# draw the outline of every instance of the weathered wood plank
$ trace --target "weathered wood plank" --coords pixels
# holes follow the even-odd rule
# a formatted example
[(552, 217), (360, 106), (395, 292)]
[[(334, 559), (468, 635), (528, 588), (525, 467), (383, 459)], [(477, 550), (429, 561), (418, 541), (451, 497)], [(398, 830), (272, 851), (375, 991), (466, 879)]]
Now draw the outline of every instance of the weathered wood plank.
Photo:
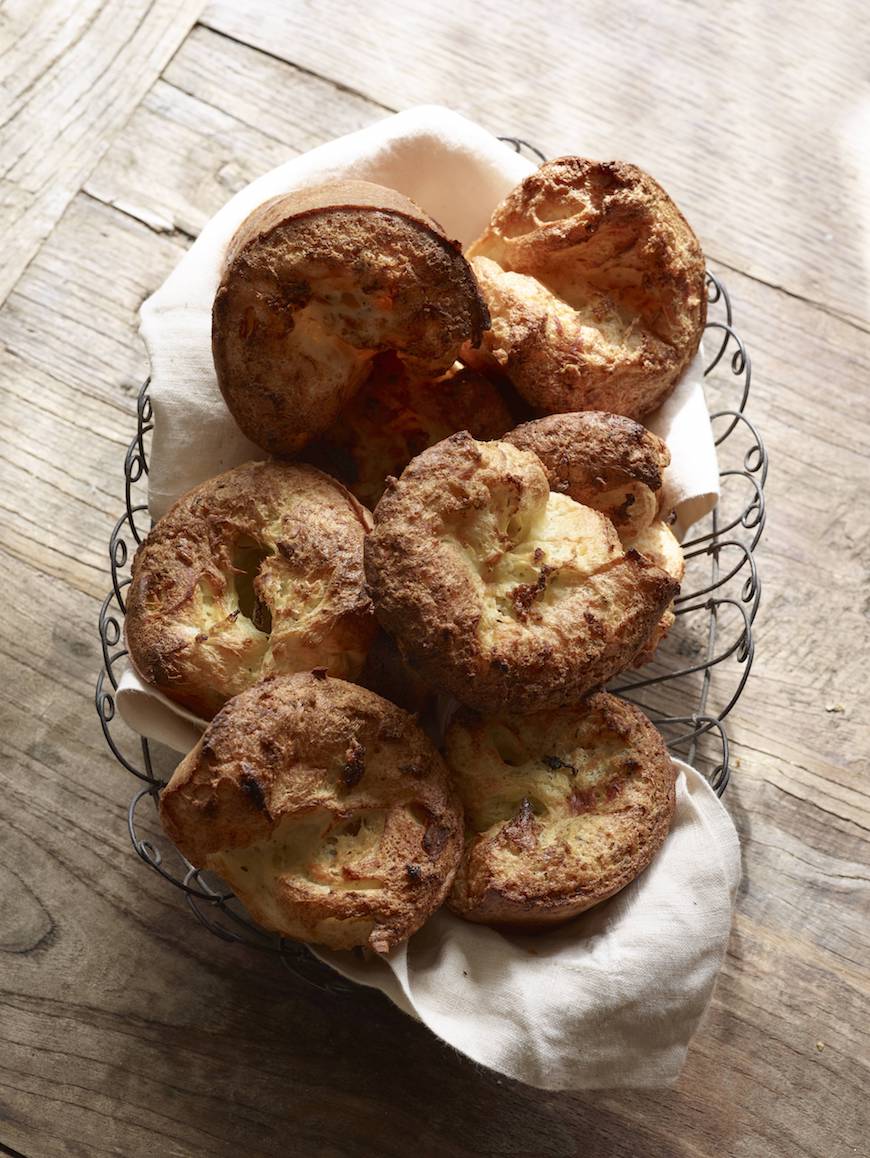
[(76, 4), (55, 0), (37, 5), (18, 0), (0, 10), (0, 82), (5, 98), (0, 120), (0, 156), (3, 160), (0, 205), (0, 235), (4, 235), (4, 258), (0, 275), (0, 303), (5, 298), (115, 134), (156, 79), (189, 30), (201, 8), (201, 0), (133, 0), (122, 5), (105, 0), (80, 0)]
[(3, 399), (0, 414), (0, 543), (16, 556), (96, 597), (105, 592), (108, 534), (122, 509), (123, 452), (134, 432), (135, 396), (147, 372), (147, 361), (137, 334), (136, 309), (148, 292), (166, 276), (184, 249), (177, 239), (157, 236), (139, 223), (83, 195), (70, 206), (56, 230), (37, 255), (0, 312), (0, 389)]
[(160, 80), (140, 104), (127, 127), (85, 183), (86, 192), (139, 218), (158, 232), (179, 230), (194, 236), (229, 197), (260, 174), (331, 138), (367, 125), (385, 115), (377, 106), (249, 48), (200, 27), (194, 29)]
[[(771, 449), (770, 522), (759, 561), (765, 586), (753, 679), (729, 722), (737, 759), (728, 800), (743, 837), (745, 872), (734, 933), (714, 1002), (673, 1091), (584, 1095), (539, 1094), (482, 1072), (443, 1047), (374, 993), (326, 999), (295, 982), (268, 957), (218, 942), (195, 923), (178, 896), (128, 850), (124, 810), (135, 785), (105, 753), (93, 713), (92, 683), (99, 660), (94, 620), (106, 583), (104, 544), (121, 500), (121, 465), (145, 361), (136, 331), (135, 309), (183, 253), (188, 238), (237, 186), (288, 155), (374, 119), (383, 111), (364, 98), (198, 27), (113, 143), (0, 310), (0, 502), (0, 561), (15, 614), (0, 617), (0, 908), (0, 1141), (28, 1155), (309, 1155), (406, 1155), (409, 1137), (420, 1155), (720, 1155), (833, 1158), (861, 1152), (867, 1072), (868, 846), (870, 834), (866, 779), (868, 706), (861, 693), (866, 613), (870, 341), (859, 327), (740, 274), (727, 274), (739, 328), (756, 358), (751, 412)], [(548, 106), (549, 79), (524, 114), (563, 132), (564, 113)], [(500, 106), (521, 104), (490, 64), (490, 79)], [(374, 11), (382, 39), (391, 33), (389, 17)], [(828, 67), (815, 61), (810, 83)], [(819, 211), (810, 201), (795, 216)]]
[[(831, 511), (861, 503), (861, 451), (848, 449), (828, 483), (827, 499), (788, 503), (802, 466), (780, 452), (801, 438), (808, 462), (824, 462), (811, 409), (818, 404), (812, 365), (823, 357), (848, 391), (865, 371), (864, 335), (844, 322), (809, 325), (816, 312), (745, 278), (730, 281), (742, 329), (758, 355), (754, 410), (778, 465), (769, 492), (777, 510), (761, 560), (779, 611), (762, 618), (757, 675), (731, 721), (740, 761), (728, 796), (743, 834), (747, 871), (734, 939), (713, 1007), (676, 1091), (638, 1095), (544, 1096), (479, 1073), (373, 995), (343, 1000), (313, 998), (257, 954), (217, 944), (195, 925), (177, 896), (127, 852), (122, 810), (133, 786), (101, 750), (89, 696), (98, 654), (94, 626), (99, 576), (62, 575), (69, 549), (99, 564), (126, 430), (132, 428), (131, 394), (142, 359), (132, 313), (151, 280), (158, 282), (184, 247), (179, 235), (162, 235), (87, 196), (77, 198), (0, 315), (16, 360), (15, 428), (31, 432), (14, 450), (23, 465), (9, 485), (55, 528), (45, 537), (49, 559), (21, 550), (3, 563), (13, 589), (27, 593), (24, 625), (7, 620), (0, 638), (4, 675), (0, 712), (10, 829), (3, 864), (33, 863), (35, 871), (11, 882), (21, 939), (41, 937), (48, 911), (53, 935), (7, 956), (2, 1087), (16, 1119), (4, 1138), (27, 1154), (147, 1154), (157, 1139), (168, 1152), (195, 1155), (287, 1153), (285, 1099), (293, 1097), (296, 1153), (366, 1154), (387, 1117), (402, 1127), (379, 1143), (380, 1153), (402, 1155), (406, 1134), (415, 1129), (420, 1153), (572, 1153), (576, 1137), (601, 1154), (716, 1153), (831, 1156), (858, 1130), (857, 1061), (862, 1055), (860, 1012), (867, 998), (866, 931), (858, 922), (866, 902), (867, 808), (839, 751), (858, 752), (866, 737), (865, 706), (846, 687), (852, 673), (831, 663), (856, 625), (842, 614), (854, 601), (857, 573), (848, 541), (832, 543), (826, 563), (843, 575), (833, 623), (807, 622), (802, 601), (812, 589), (816, 539)], [(79, 481), (93, 468), (100, 508), (90, 523), (69, 517), (68, 481), (40, 474), (39, 445), (58, 451), (65, 437), (64, 471)], [(794, 405), (785, 409), (764, 371), (769, 357), (788, 374)], [(49, 318), (82, 339), (43, 351)], [(846, 712), (826, 714), (812, 686), (822, 676)], [(125, 271), (114, 311), (105, 307), (106, 280), (120, 261)], [(98, 437), (69, 436), (65, 414), (71, 409)], [(847, 442), (836, 404), (823, 438)], [(96, 313), (103, 317), (104, 345), (85, 322)], [(52, 403), (20, 414), (29, 392)], [(805, 680), (792, 678), (796, 647), (805, 663)], [(22, 633), (29, 641), (28, 657), (13, 658)], [(71, 542), (67, 523), (81, 523)]]
[[(9, 660), (0, 713), (5, 824), (0, 865), (14, 920), (4, 922), (4, 967), (0, 1027), (3, 1100), (13, 1111), (4, 1125), (3, 1141), (39, 1156), (171, 1153), (194, 1156), (310, 1154), (405, 1156), (410, 1135), (419, 1154), (654, 1155), (846, 1155), (860, 1128), (861, 1011), (867, 995), (860, 959), (847, 967), (807, 929), (802, 903), (808, 892), (829, 930), (848, 920), (860, 863), (795, 847), (791, 857), (779, 809), (756, 799), (744, 835), (749, 873), (730, 951), (712, 1009), (676, 1090), (587, 1096), (538, 1094), (475, 1069), (371, 992), (327, 999), (294, 982), (268, 957), (214, 942), (157, 876), (146, 871), (127, 848), (122, 809), (133, 786), (102, 750), (89, 713), (90, 682), (97, 659), (91, 600), (8, 556), (2, 563), (16, 589), (32, 592), (24, 623), (32, 649), (26, 661)], [(23, 625), (0, 621), (0, 651), (10, 656)], [(773, 894), (792, 910), (783, 928), (770, 918)], [(48, 619), (41, 610), (59, 600), (63, 621)], [(822, 822), (811, 839), (826, 840)]]
[(758, 5), (751, 0), (716, 6), (669, 1), (650, 6), (600, 0), (569, 7), (546, 0), (511, 5), (485, 0), (470, 8), (461, 0), (432, 5), (422, 0), (399, 5), (383, 0), (353, 7), (336, 0), (310, 5), (284, 5), (262, 0), (241, 7), (231, 0), (211, 0), (201, 19), (208, 26), (338, 82), (394, 109), (428, 101), (449, 105), (496, 132), (522, 135), (553, 155), (571, 151), (635, 161), (658, 177), (687, 213), (710, 255), (730, 266), (867, 322), (870, 314), (865, 247), (856, 242), (866, 229), (859, 183), (860, 130), (848, 130), (855, 116), (855, 77), (862, 75), (870, 50), (870, 29), (849, 4)]

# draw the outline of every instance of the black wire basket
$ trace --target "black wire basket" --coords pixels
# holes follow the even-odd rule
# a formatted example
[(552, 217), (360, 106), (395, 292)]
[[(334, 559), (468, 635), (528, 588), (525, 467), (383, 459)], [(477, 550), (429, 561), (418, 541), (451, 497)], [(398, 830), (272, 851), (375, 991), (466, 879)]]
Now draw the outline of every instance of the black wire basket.
[[(765, 522), (764, 490), (768, 459), (760, 436), (746, 414), (751, 385), (751, 357), (734, 328), (731, 301), (721, 280), (707, 273), (708, 319), (705, 334), (705, 386), (719, 459), (721, 494), (719, 504), (683, 544), (687, 570), (675, 608), (677, 622), (649, 665), (615, 679), (608, 689), (639, 705), (663, 733), (673, 754), (696, 766), (720, 797), (728, 784), (731, 762), (725, 722), (742, 694), (754, 659), (753, 627), (762, 593), (754, 556)], [(266, 932), (250, 920), (242, 906), (218, 879), (193, 867), (161, 832), (156, 813), (158, 795), (177, 761), (177, 754), (129, 731), (117, 717), (115, 695), (126, 655), (122, 629), (131, 555), (150, 529), (146, 493), (152, 412), (147, 380), (138, 396), (136, 432), (124, 460), (125, 508), (111, 535), (109, 550), (112, 586), (100, 609), (99, 624), (103, 664), (96, 683), (95, 703), (105, 740), (118, 763), (140, 782), (128, 808), (129, 835), (135, 851), (149, 867), (181, 891), (197, 919), (219, 937), (276, 952), (293, 973), (322, 988), (338, 991), (350, 988), (339, 976), (315, 959), (305, 946)], [(526, 143), (504, 138), (517, 148)]]

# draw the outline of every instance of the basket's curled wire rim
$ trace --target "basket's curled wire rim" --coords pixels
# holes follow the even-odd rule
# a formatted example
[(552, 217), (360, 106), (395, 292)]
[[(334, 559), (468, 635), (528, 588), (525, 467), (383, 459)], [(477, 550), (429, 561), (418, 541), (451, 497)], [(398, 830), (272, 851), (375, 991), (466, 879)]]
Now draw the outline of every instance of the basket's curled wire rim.
[[(702, 741), (713, 746), (712, 771), (707, 774), (710, 784), (721, 797), (730, 777), (730, 749), (724, 721), (743, 692), (755, 652), (752, 631), (762, 590), (753, 555), (765, 523), (764, 489), (768, 462), (761, 436), (745, 413), (751, 389), (751, 357), (735, 329), (731, 303), (724, 285), (708, 271), (707, 286), (710, 314), (705, 333), (709, 359), (705, 376), (720, 367), (729, 371), (729, 406), (711, 414), (717, 448), (739, 434), (746, 445), (741, 468), (721, 470), (722, 487), (742, 486), (746, 493), (737, 513), (724, 518), (714, 509), (708, 529), (683, 544), (686, 560), (708, 561), (708, 579), (699, 586), (677, 597), (676, 616), (705, 616), (701, 648), (687, 665), (656, 675), (625, 678), (613, 691), (637, 703), (636, 693), (699, 676), (693, 712), (673, 716), (644, 700), (640, 704), (664, 733), (672, 750), (693, 764)], [(125, 506), (108, 542), (112, 585), (98, 613), (102, 663), (95, 689), (95, 705), (107, 745), (119, 764), (141, 782), (128, 808), (128, 829), (134, 851), (149, 867), (182, 892), (195, 917), (220, 939), (273, 951), (294, 975), (328, 992), (352, 991), (353, 987), (320, 962), (302, 945), (268, 933), (252, 922), (230, 892), (190, 864), (162, 834), (154, 812), (163, 781), (155, 772), (149, 740), (139, 737), (137, 757), (125, 754), (113, 734), (118, 724), (114, 698), (126, 654), (123, 635), (128, 563), (150, 528), (146, 503), (139, 498), (148, 473), (147, 437), (154, 425), (147, 380), (138, 395), (136, 431), (124, 460)], [(735, 679), (723, 706), (714, 708), (709, 704), (714, 673), (730, 667)], [(545, 156), (525, 141), (507, 137), (502, 140), (542, 161)], [(723, 621), (729, 616), (729, 632), (723, 632)]]

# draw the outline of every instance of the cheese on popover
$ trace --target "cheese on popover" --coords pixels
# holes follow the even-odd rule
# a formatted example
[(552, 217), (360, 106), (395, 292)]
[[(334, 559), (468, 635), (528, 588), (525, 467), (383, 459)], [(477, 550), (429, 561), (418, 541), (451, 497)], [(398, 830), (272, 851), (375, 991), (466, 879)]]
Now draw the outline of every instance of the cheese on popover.
[(394, 190), (361, 181), (341, 181), (332, 184), (292, 191), (262, 205), (247, 218), (229, 245), (213, 309), (212, 344), (217, 380), (227, 405), (243, 433), (274, 456), (295, 454), (315, 435), (326, 431), (363, 383), (377, 354), (392, 350), (412, 377), (434, 378), (451, 368), (464, 342), (474, 349), (489, 319), (475, 279), (460, 249), (421, 208)]
[(483, 717), (465, 711), (452, 723), (445, 740), (445, 756), (465, 808), (466, 849), (448, 901), (452, 909), (471, 921), (532, 929), (564, 922), (622, 889), (647, 867), (667, 835), (675, 807), (675, 772), (660, 734), (638, 708), (606, 693), (599, 693), (574, 706), (522, 716), (504, 713)]
[(517, 186), (496, 209), (485, 232), (467, 251), (492, 318), (480, 349), (469, 346), (462, 356), (471, 366), (500, 368), (533, 407), (553, 414), (593, 408), (641, 419), (662, 404), (697, 351), (706, 318), (705, 263), (698, 240), (675, 204), (655, 180), (636, 166), (621, 162), (598, 162), (571, 156), (548, 161)]
[[(523, 424), (504, 436), (504, 440), (537, 454), (545, 468), (551, 488), (605, 514), (613, 524), (625, 549), (634, 549), (681, 583), (686, 568), (681, 547), (666, 521), (671, 512), (662, 509), (661, 491), (664, 471), (671, 461), (666, 443), (638, 423), (622, 416), (594, 411), (549, 416)], [(649, 661), (675, 621), (673, 603), (666, 610), (635, 659), (635, 667)]]
[(635, 551), (624, 552), (614, 527), (604, 515), (551, 490), (538, 456), (502, 441), (480, 443), (463, 431), (422, 452), (387, 490), (375, 510), (375, 526), (365, 545), (366, 574), (379, 621), (429, 682), (448, 691), (462, 703), (483, 710), (528, 711), (571, 703), (625, 668), (648, 637), (678, 587), (673, 578)]
[(442, 759), (430, 741), (406, 712), (364, 688), (327, 677), (322, 671), (288, 677), (269, 677), (231, 700), (212, 721), (201, 740), (179, 766), (160, 797), (160, 817), (169, 836), (192, 865), (214, 871), (231, 887), (258, 923), (285, 936), (340, 949), (362, 946), (385, 953), (412, 934), (445, 899), (462, 851), (462, 813)]
[(208, 719), (229, 699), (268, 673), (289, 673), (321, 667), (342, 678), (355, 679), (362, 669), (376, 626), (363, 575), (363, 543), (371, 516), (339, 483), (309, 465), (262, 462), (245, 464), (205, 482), (182, 497), (152, 529), (134, 557), (126, 614), (126, 638), (131, 660), (144, 679), (180, 705)]

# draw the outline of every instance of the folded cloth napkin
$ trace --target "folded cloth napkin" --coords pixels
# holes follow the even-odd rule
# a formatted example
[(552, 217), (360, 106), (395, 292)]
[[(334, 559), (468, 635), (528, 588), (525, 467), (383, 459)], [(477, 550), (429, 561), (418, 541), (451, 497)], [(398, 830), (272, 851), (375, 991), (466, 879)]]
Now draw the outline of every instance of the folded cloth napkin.
[(317, 949), (316, 956), (353, 981), (381, 989), (400, 1009), (419, 1019), (441, 1039), (479, 1063), (525, 1083), (545, 1089), (586, 1089), (663, 1086), (678, 1078), (690, 1040), (709, 1001), (727, 945), (740, 870), (739, 844), (731, 817), (701, 775), (682, 761), (674, 761), (678, 768), (676, 816), (664, 846), (645, 873), (610, 900), (553, 932), (511, 936), (465, 921), (443, 908), (417, 934), (387, 957), (360, 959), (351, 954)]
[[(544, 1089), (663, 1085), (677, 1076), (691, 1036), (708, 1001), (725, 948), (739, 869), (736, 835), (726, 811), (697, 772), (681, 764), (676, 820), (664, 848), (644, 875), (616, 897), (558, 931), (532, 938), (508, 937), (441, 912), (405, 946), (384, 959), (360, 960), (348, 954), (321, 953), (322, 958), (348, 977), (383, 990), (402, 1009), (420, 1019), (442, 1039), (484, 1065)], [(434, 216), (451, 236), (468, 245), (481, 231), (498, 201), (535, 166), (487, 132), (445, 108), (423, 107), (406, 111), (292, 160), (244, 188), (210, 222), (166, 282), (141, 307), (141, 328), (150, 356), (154, 427), (149, 480), (151, 516), (158, 519), (177, 497), (201, 481), (263, 453), (240, 433), (225, 407), (216, 382), (211, 353), (211, 310), (227, 242), (247, 215), (261, 202), (292, 188), (340, 177), (357, 177), (397, 188)], [(718, 466), (702, 388), (703, 364), (699, 354), (650, 425), (668, 443), (673, 461), (665, 476), (665, 501), (675, 508), (680, 531), (712, 510), (718, 496)], [(120, 680), (117, 699), (120, 714), (137, 732), (186, 752), (205, 725), (150, 688), (130, 668)]]

